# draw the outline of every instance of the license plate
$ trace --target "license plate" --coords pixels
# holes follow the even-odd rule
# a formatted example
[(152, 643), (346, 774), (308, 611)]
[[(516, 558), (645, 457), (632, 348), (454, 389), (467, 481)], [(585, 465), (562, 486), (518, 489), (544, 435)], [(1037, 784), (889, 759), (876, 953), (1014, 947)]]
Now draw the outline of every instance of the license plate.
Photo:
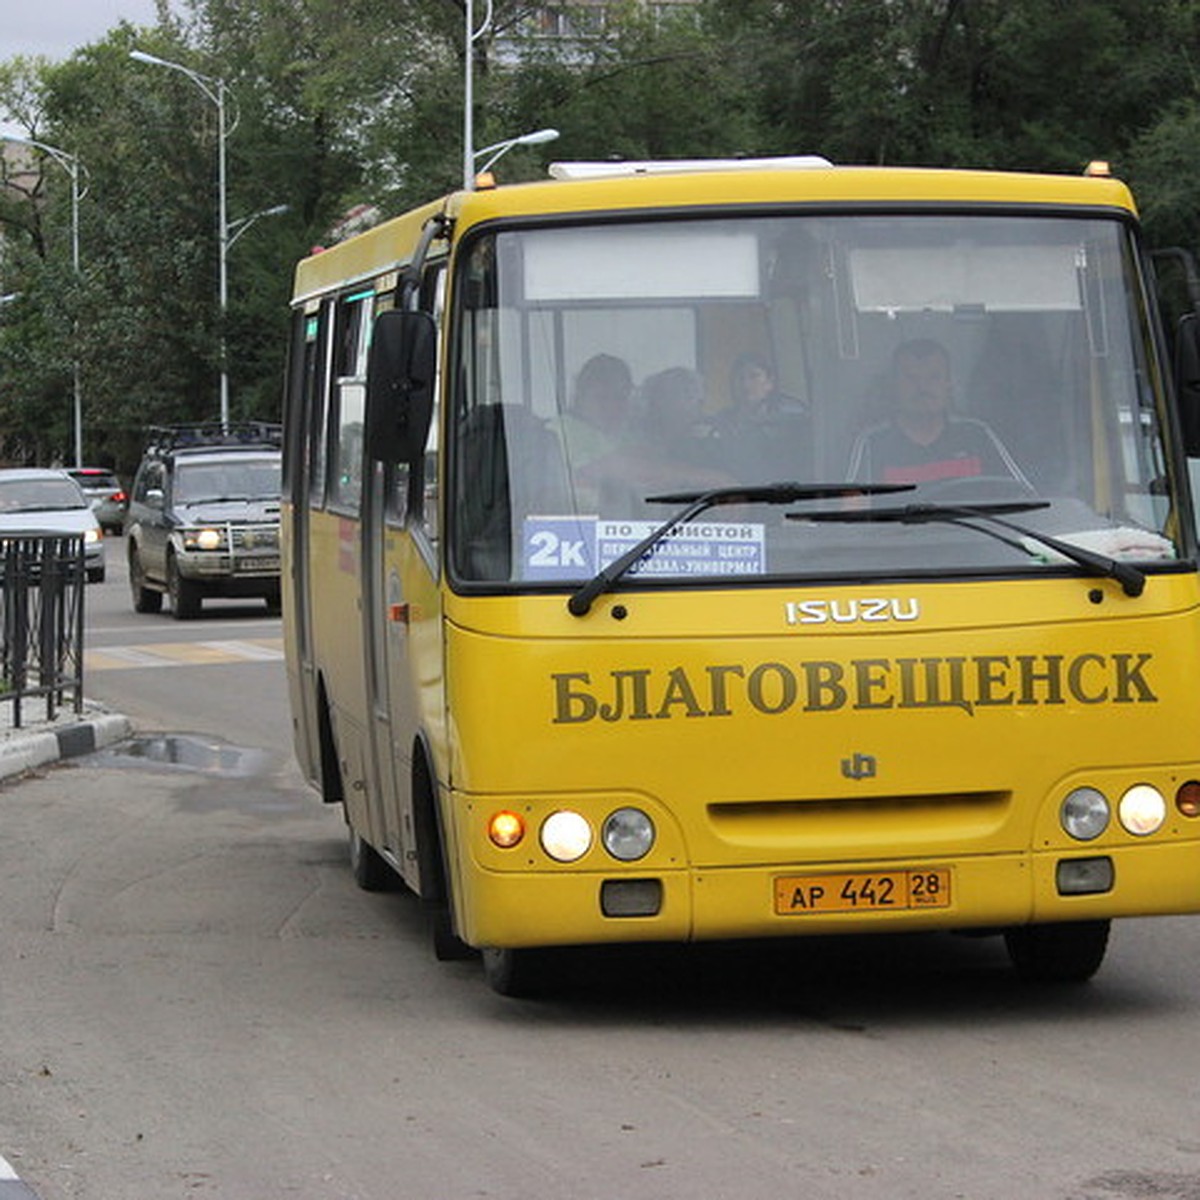
[(276, 557), (259, 556), (261, 557), (240, 557), (235, 564), (237, 572), (260, 573), (270, 571), (276, 571), (280, 569), (280, 559)]
[(780, 915), (807, 915), (825, 913), (872, 912), (948, 908), (952, 900), (952, 871), (948, 868), (933, 868), (864, 873), (838, 873), (777, 877), (774, 886), (775, 912)]

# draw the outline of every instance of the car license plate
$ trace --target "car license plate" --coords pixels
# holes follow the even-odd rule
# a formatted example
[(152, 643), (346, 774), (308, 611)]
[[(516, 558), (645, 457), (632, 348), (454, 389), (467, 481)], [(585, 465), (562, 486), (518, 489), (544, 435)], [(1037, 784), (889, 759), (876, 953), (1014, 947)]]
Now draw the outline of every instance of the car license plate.
[(236, 561), (236, 567), (237, 571), (260, 573), (270, 571), (276, 571), (280, 569), (280, 558), (276, 556), (241, 556)]
[(952, 901), (952, 871), (948, 868), (929, 868), (865, 873), (828, 873), (776, 878), (774, 886), (775, 912), (780, 915), (807, 915), (824, 913), (869, 912), (948, 908)]

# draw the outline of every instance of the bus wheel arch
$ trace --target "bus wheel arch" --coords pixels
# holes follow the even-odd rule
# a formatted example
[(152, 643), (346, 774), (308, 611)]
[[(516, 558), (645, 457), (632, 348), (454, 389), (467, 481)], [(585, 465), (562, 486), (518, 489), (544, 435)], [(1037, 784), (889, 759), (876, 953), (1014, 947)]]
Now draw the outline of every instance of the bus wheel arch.
[(458, 936), (453, 913), (453, 892), (435, 780), (429, 749), (423, 738), (418, 736), (414, 744), (412, 756), (412, 806), (421, 902), (429, 914), (434, 954), (438, 961), (460, 961), (475, 957), (475, 951)]
[(323, 801), (330, 804), (344, 802), (344, 792), (329, 701), (323, 677), (318, 677), (316, 702), (317, 706), (318, 762), (320, 778), (320, 789)]

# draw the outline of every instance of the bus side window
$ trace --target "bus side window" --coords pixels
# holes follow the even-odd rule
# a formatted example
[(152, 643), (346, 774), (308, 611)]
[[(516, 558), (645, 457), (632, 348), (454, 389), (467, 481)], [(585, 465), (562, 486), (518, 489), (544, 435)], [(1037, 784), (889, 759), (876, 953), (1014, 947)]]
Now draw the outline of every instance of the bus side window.
[[(415, 472), (409, 464), (397, 464), (385, 475), (385, 508), (388, 520), (394, 524), (409, 523), (419, 529), (431, 545), (436, 545), (438, 535), (439, 463), (440, 380), (434, 379), (434, 404), (424, 459)], [(445, 259), (429, 263), (424, 271), (418, 295), (418, 308), (433, 315), (439, 338), (439, 362), (445, 291)]]
[(303, 447), (308, 474), (308, 504), (311, 509), (321, 509), (325, 506), (328, 451), (328, 409), (329, 397), (327, 381), (329, 328), (332, 317), (332, 304), (326, 300), (322, 305), (317, 316), (309, 319), (315, 324), (312, 334), (315, 340), (315, 352), (305, 376), (299, 410), (304, 414)]
[(332, 423), (330, 500), (339, 510), (355, 516), (361, 504), (364, 454), (363, 429), (365, 403), (365, 382), (369, 307), (373, 293), (350, 296), (339, 304), (335, 332), (335, 354)]

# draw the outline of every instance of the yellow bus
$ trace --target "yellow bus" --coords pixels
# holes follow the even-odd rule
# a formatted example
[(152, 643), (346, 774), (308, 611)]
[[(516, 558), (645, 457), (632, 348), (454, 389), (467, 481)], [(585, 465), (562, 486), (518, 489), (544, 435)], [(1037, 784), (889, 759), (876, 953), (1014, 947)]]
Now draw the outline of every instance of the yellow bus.
[(1101, 966), (1112, 918), (1200, 910), (1200, 729), (1192, 690), (1200, 660), (1200, 582), (1186, 453), (1150, 266), (1127, 188), (1113, 178), (847, 167), (801, 158), (730, 162), (554, 164), (546, 181), (465, 189), (309, 257), (297, 266), (285, 416), (284, 625), (296, 751), (309, 780), (346, 813), (354, 877), (368, 890), (403, 882), (429, 906), (439, 956), (481, 951), (488, 982), (502, 994), (525, 994), (553, 980), (556, 947), (944, 929), (1004, 934), (1014, 967), (1030, 980), (1086, 980)]

